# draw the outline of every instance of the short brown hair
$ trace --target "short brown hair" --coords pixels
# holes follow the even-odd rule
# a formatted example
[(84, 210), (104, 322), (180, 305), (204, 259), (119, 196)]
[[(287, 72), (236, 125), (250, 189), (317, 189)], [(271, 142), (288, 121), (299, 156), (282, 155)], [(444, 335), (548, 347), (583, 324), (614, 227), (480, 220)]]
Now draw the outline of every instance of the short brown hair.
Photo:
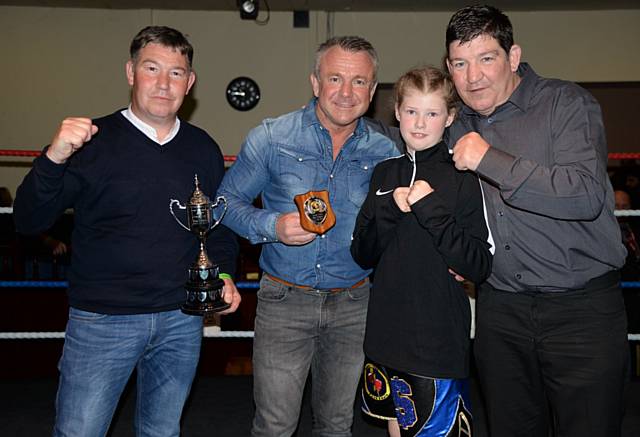
[(164, 26), (148, 26), (141, 30), (133, 39), (130, 46), (130, 56), (132, 61), (136, 62), (139, 51), (147, 45), (151, 43), (155, 43), (178, 51), (183, 55), (187, 57), (189, 68), (192, 68), (193, 56), (193, 48), (186, 36), (176, 29)]

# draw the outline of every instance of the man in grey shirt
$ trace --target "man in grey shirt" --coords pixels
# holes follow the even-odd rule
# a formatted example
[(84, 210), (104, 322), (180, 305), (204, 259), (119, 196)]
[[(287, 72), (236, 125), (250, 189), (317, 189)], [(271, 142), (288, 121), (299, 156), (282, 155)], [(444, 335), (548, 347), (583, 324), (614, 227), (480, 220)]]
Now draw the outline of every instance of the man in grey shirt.
[(471, 6), (454, 13), (446, 32), (447, 65), (463, 103), (448, 139), (457, 169), (474, 171), (481, 177), (490, 228), (495, 245), (492, 275), (478, 293), (475, 356), (486, 404), (491, 436), (546, 436), (549, 425), (561, 436), (620, 436), (625, 377), (629, 368), (625, 310), (619, 286), (618, 270), (624, 263), (625, 253), (614, 214), (613, 192), (606, 172), (607, 148), (600, 108), (594, 98), (574, 83), (542, 78), (526, 63), (520, 63), (521, 48), (513, 43), (513, 29), (507, 16), (492, 6)]

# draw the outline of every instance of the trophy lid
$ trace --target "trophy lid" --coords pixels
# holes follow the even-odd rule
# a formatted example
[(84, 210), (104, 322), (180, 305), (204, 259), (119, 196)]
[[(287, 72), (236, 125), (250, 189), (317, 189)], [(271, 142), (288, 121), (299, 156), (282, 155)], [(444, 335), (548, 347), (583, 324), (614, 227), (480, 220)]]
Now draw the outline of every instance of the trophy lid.
[(205, 205), (210, 203), (209, 198), (201, 191), (199, 182), (197, 174), (195, 176), (195, 188), (188, 203), (191, 205)]

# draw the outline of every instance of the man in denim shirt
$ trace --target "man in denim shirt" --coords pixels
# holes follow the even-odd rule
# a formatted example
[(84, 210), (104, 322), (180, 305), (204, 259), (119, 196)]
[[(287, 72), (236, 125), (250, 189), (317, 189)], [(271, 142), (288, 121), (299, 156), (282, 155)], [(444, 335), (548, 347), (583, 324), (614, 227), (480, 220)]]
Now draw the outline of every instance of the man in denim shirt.
[[(250, 132), (235, 163), (225, 176), (219, 192), (227, 198), (229, 208), (223, 223), (254, 244), (263, 244), (260, 265), (264, 272), (259, 289), (253, 354), (255, 415), (252, 436), (291, 436), (296, 429), (304, 386), (310, 369), (313, 376), (312, 404), (314, 415), (314, 436), (349, 436), (353, 418), (353, 404), (363, 360), (362, 346), (369, 292), (368, 271), (360, 268), (351, 257), (349, 249), (356, 216), (367, 193), (371, 173), (378, 162), (399, 154), (393, 142), (375, 130), (361, 118), (368, 108), (376, 87), (377, 54), (369, 42), (359, 37), (335, 37), (321, 44), (317, 51), (314, 70), (310, 77), (315, 96), (306, 107), (275, 119), (268, 119)], [(327, 189), (336, 218), (336, 225), (321, 236), (304, 230), (293, 199), (296, 194)], [(251, 203), (260, 193), (263, 209), (255, 208)]]

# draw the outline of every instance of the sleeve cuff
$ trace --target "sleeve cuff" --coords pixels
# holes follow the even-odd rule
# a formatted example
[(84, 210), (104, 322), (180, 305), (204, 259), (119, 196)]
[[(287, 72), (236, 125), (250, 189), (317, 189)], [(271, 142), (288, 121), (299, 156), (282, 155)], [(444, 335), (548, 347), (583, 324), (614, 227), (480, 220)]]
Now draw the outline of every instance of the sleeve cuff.
[(487, 150), (485, 155), (480, 162), (476, 170), (481, 175), (499, 186), (501, 186), (506, 179), (510, 171), (516, 158), (510, 154), (492, 147)]

